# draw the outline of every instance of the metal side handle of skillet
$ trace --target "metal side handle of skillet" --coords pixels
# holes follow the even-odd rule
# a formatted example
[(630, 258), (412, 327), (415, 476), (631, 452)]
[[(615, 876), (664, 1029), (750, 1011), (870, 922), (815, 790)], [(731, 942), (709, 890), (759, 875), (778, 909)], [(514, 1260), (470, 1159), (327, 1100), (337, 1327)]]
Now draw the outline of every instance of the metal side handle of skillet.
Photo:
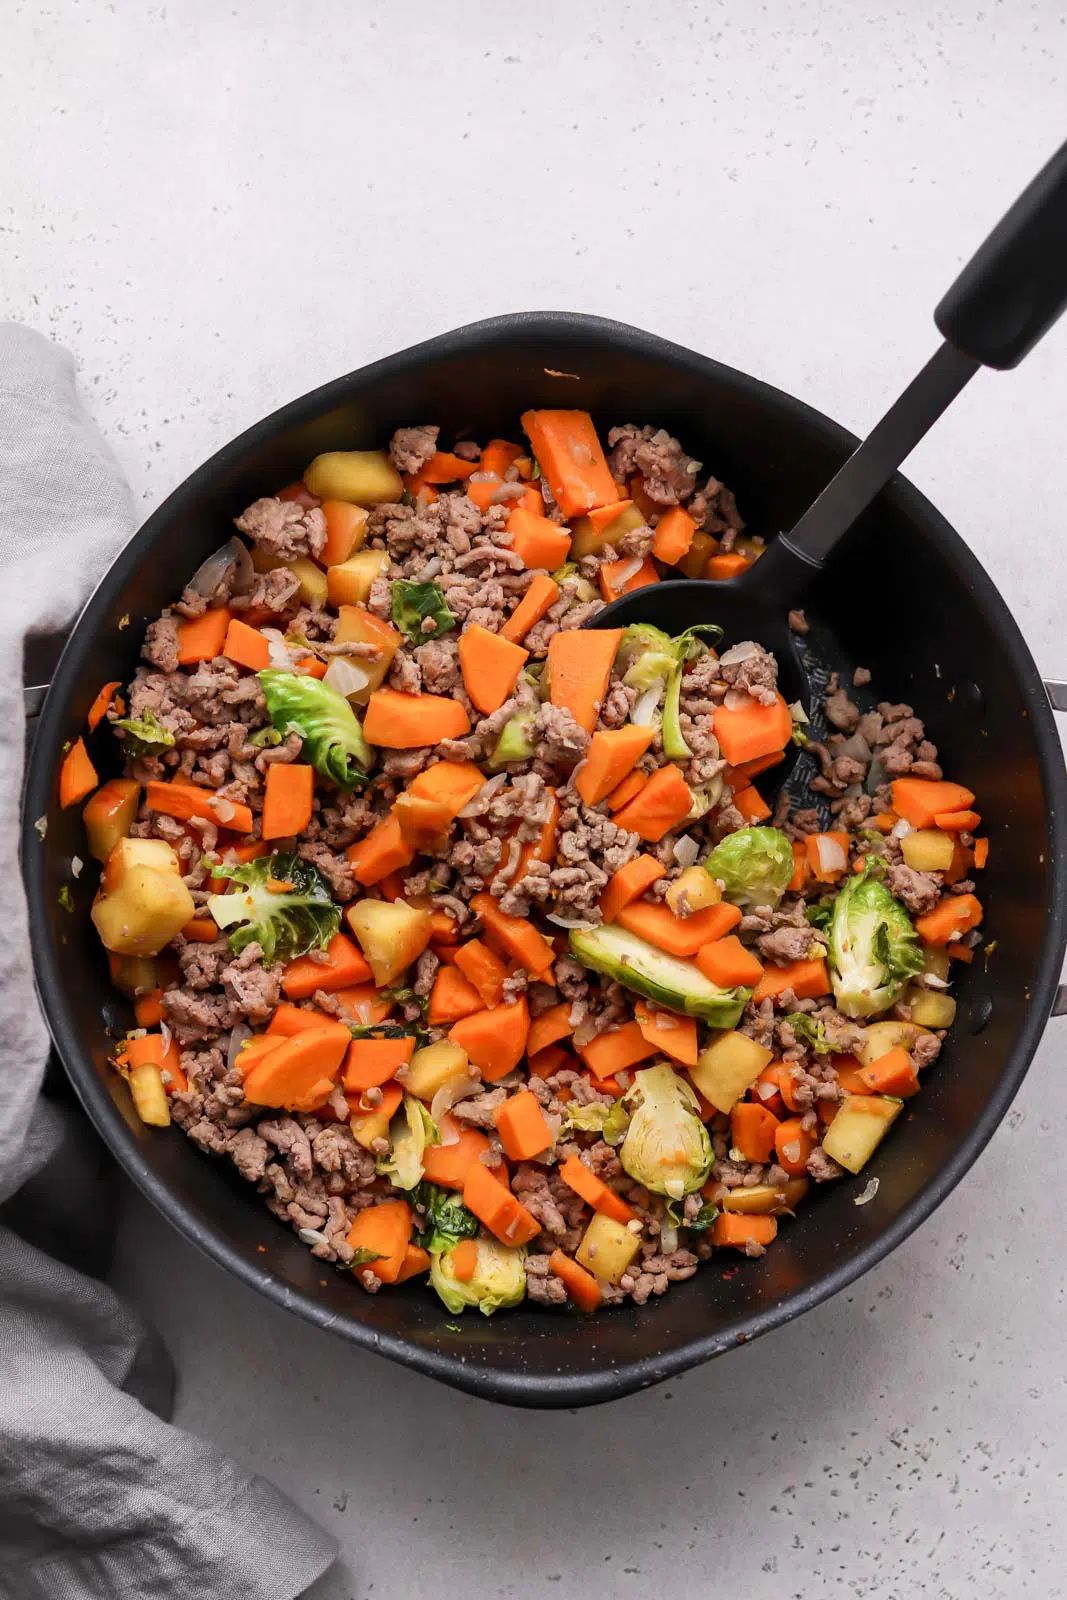
[[(42, 708), (49, 689), (49, 684), (24, 685), (23, 694), (27, 725), (27, 741), (32, 739), (34, 723)], [(1051, 706), (1055, 712), (1067, 714), (1067, 682), (1054, 680), (1042, 680)], [(1051, 1018), (1067, 1015), (1067, 982), (1061, 982), (1057, 989), (1050, 1014)]]

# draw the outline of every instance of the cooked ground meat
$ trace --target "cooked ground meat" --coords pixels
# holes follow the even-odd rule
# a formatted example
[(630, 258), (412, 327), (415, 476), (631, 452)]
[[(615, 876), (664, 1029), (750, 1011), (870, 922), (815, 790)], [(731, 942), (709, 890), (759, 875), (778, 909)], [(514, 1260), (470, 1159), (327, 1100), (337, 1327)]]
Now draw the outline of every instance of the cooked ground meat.
[(723, 660), (720, 664), (720, 674), (723, 681), (732, 688), (748, 693), (759, 703), (774, 704), (777, 697), (777, 663), (774, 657), (760, 645), (750, 641), (736, 648), (748, 652), (742, 659), (734, 661)]
[(941, 889), (940, 875), (913, 869), (901, 862), (889, 866), (886, 873), (886, 884), (890, 891), (901, 900), (912, 914), (920, 915), (930, 911), (939, 901)]
[(834, 674), (824, 701), (824, 707), (827, 720), (836, 728), (843, 732), (849, 733), (856, 729), (860, 720), (860, 707), (848, 697), (847, 691), (840, 687)]
[(761, 934), (756, 941), (760, 954), (771, 963), (784, 964), (807, 958), (812, 945), (818, 941), (814, 930), (809, 926), (797, 927), (782, 927)]
[(264, 552), (280, 561), (288, 562), (300, 556), (318, 557), (326, 541), (326, 518), (320, 508), (306, 509), (297, 502), (268, 497), (256, 501), (235, 520), (236, 528), (245, 534)]
[(694, 493), (700, 464), (688, 456), (679, 441), (663, 430), (648, 426), (638, 428), (631, 423), (609, 430), (608, 443), (611, 448), (609, 464), (616, 481), (627, 482), (636, 473), (642, 477), (644, 491), (652, 501), (665, 505), (673, 505), (688, 500)]
[(405, 474), (418, 474), (435, 453), (439, 429), (435, 424), (398, 428), (392, 437), (389, 448), (390, 459), (398, 471)]
[[(142, 651), (143, 658), (164, 673), (177, 671), (179, 660), (178, 624), (172, 616), (166, 614), (148, 626)], [(138, 715), (133, 709), (131, 715)]]

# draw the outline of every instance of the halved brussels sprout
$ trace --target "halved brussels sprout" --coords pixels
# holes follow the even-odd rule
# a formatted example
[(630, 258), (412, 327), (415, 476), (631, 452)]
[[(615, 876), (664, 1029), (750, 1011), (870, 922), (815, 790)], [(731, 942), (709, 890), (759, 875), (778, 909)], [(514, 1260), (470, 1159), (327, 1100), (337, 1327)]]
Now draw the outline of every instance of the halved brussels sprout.
[(725, 899), (740, 907), (777, 905), (792, 878), (794, 867), (791, 841), (779, 829), (763, 826), (748, 826), (736, 830), (721, 841), (705, 860), (704, 867), (711, 876), (722, 881)]
[(476, 1239), (477, 1257), (474, 1273), (468, 1281), (462, 1282), (456, 1278), (452, 1267), (452, 1250), (431, 1255), (430, 1280), (439, 1297), (449, 1312), (457, 1314), (469, 1308), (476, 1308), (488, 1317), (498, 1310), (514, 1307), (522, 1301), (526, 1291), (525, 1248), (511, 1248), (491, 1238), (480, 1236)]
[(659, 1065), (636, 1071), (633, 1086), (625, 1098), (632, 1117), (619, 1154), (620, 1163), (629, 1176), (653, 1192), (677, 1199), (701, 1187), (707, 1179), (712, 1163), (712, 1150), (709, 1135), (700, 1119), (699, 1104), (691, 1087), (669, 1066)]
[(883, 1012), (894, 1004), (909, 979), (923, 970), (923, 956), (916, 931), (903, 904), (893, 896), (877, 876), (869, 870), (848, 880), (835, 897), (829, 927), (829, 954), (835, 999), (839, 1010), (850, 1018), (862, 1018)]
[(389, 1132), (390, 1150), (377, 1159), (376, 1169), (379, 1174), (390, 1178), (395, 1188), (405, 1190), (413, 1190), (423, 1177), (423, 1159), (426, 1147), (439, 1142), (439, 1131), (423, 1103), (406, 1093), (400, 1108), (390, 1125)]

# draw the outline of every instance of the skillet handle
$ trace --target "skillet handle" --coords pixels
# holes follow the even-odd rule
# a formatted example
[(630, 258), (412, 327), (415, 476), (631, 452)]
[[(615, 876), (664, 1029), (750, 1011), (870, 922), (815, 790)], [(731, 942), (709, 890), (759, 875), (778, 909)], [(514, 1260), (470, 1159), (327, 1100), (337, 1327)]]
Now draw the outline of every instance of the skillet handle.
[(1014, 368), (1055, 322), (1067, 304), (1067, 142), (1033, 180), (973, 256), (935, 309), (934, 321), (948, 343), (984, 365), (998, 369)]

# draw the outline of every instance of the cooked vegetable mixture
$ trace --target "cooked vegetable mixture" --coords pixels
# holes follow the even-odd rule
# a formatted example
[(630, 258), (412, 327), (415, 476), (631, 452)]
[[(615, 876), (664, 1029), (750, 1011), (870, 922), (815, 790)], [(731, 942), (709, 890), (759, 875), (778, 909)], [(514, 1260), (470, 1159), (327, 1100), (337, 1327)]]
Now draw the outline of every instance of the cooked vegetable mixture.
[[(171, 609), (150, 625), (133, 683), (105, 685), (59, 776), (62, 805), (83, 803), (90, 853), (103, 866), (92, 918), (137, 1022), (114, 1055), (145, 1123), (177, 1123), (202, 1150), (230, 1159), (318, 1257), (350, 1271), (370, 1293), (425, 1275), (450, 1313), (567, 1301), (582, 1310), (660, 1294), (722, 1248), (760, 1257), (812, 1186), (861, 1172), (931, 1064), (954, 1017), (950, 962), (972, 960), (983, 914), (972, 876), (987, 860), (972, 792), (947, 780), (911, 706), (865, 702), (832, 680), (822, 744), (776, 690), (776, 661), (755, 641), (727, 641), (713, 625), (672, 637), (651, 626), (582, 629), (610, 599), (677, 573), (731, 578), (760, 557), (729, 492), (662, 429), (621, 425), (601, 441), (587, 413), (547, 409), (522, 416), (523, 439), (439, 445), (437, 426), (400, 428), (386, 451), (333, 451), (310, 462), (302, 480), (250, 506)], [(752, 780), (778, 763), (795, 739), (817, 762), (809, 808), (771, 811)], [(108, 726), (120, 743), (124, 775), (99, 784)]]

